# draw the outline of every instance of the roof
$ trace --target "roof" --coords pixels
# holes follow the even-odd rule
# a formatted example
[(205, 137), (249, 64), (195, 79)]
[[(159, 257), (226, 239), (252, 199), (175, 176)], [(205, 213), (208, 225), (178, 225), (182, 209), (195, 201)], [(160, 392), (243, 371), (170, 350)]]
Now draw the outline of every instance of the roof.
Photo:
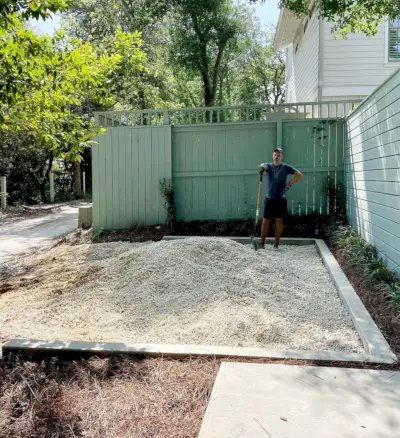
[(300, 22), (300, 19), (293, 13), (286, 8), (281, 9), (277, 26), (274, 39), (274, 46), (276, 50), (284, 50), (289, 45), (293, 42), (295, 36)]

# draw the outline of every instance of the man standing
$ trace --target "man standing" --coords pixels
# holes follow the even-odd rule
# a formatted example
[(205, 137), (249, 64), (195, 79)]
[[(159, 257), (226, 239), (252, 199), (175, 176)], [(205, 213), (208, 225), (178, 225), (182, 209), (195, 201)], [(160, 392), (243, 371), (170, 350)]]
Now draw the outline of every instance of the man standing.
[[(271, 219), (276, 219), (276, 226), (274, 248), (278, 250), (280, 238), (283, 230), (283, 219), (287, 214), (287, 204), (286, 193), (292, 185), (299, 181), (303, 177), (302, 173), (291, 166), (282, 162), (283, 156), (283, 150), (277, 147), (273, 153), (273, 163), (261, 163), (259, 170), (261, 176), (265, 170), (268, 176), (268, 187), (264, 210), (264, 217), (262, 225), (261, 240), (257, 245), (258, 248), (264, 248), (265, 240), (268, 232)], [(287, 184), (286, 180), (288, 175), (295, 175)]]

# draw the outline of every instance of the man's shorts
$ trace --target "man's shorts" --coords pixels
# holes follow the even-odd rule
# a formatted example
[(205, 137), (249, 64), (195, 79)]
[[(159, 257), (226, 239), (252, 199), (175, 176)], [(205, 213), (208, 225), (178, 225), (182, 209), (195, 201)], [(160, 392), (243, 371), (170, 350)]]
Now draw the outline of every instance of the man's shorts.
[(266, 199), (265, 201), (264, 212), (264, 219), (273, 219), (280, 218), (282, 219), (286, 217), (288, 212), (287, 209), (287, 199)]

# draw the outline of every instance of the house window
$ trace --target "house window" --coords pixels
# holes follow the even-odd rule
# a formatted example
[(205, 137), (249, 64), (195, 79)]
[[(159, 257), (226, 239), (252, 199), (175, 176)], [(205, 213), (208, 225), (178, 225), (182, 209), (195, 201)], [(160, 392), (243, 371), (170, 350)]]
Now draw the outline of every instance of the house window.
[(396, 18), (389, 23), (389, 30), (388, 53), (388, 60), (394, 62), (400, 62), (400, 18)]

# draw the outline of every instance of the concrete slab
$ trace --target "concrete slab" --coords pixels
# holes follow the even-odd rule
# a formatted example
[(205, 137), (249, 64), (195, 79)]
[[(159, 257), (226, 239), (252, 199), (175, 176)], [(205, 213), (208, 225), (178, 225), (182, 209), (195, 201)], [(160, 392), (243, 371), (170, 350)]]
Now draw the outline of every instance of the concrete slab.
[(199, 438), (304, 438), (398, 438), (400, 434), (400, 372), (316, 367), (305, 367), (278, 365), (223, 363), (218, 374), (202, 426)]

